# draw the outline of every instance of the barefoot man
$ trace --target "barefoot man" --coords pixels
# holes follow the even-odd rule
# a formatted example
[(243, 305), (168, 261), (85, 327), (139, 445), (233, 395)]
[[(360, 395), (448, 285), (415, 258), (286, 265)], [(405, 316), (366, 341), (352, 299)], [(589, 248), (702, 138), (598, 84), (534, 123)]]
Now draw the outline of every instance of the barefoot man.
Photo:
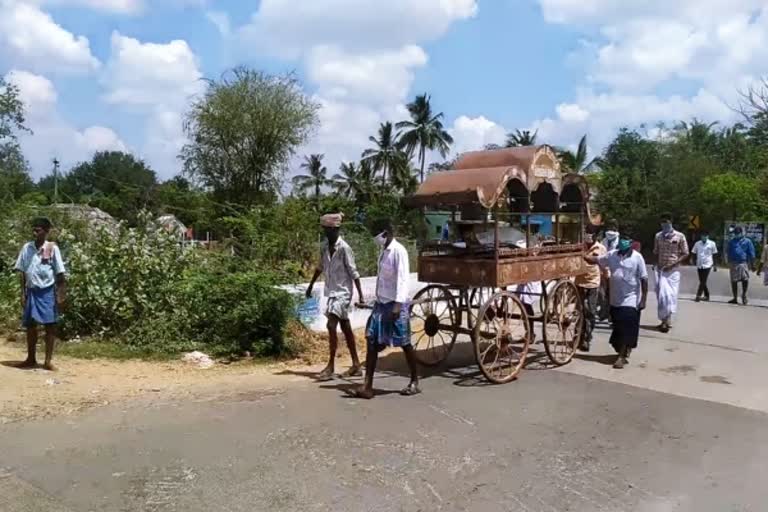
[(25, 244), (21, 250), (14, 269), (21, 274), (22, 304), (22, 324), (27, 330), (27, 342), (28, 352), (27, 359), (20, 366), (24, 368), (33, 368), (37, 366), (36, 351), (38, 336), (38, 326), (42, 325), (45, 329), (45, 343), (46, 347), (44, 369), (51, 371), (55, 371), (52, 361), (55, 344), (55, 327), (58, 320), (58, 308), (63, 304), (65, 293), (65, 267), (59, 249), (55, 243), (46, 241), (51, 228), (51, 223), (46, 217), (33, 220), (33, 232), (34, 240)]
[(383, 249), (379, 258), (376, 291), (376, 301), (366, 329), (367, 347), (365, 385), (356, 392), (358, 397), (369, 399), (374, 397), (373, 381), (379, 352), (389, 346), (397, 346), (403, 349), (410, 370), (411, 378), (409, 385), (402, 390), (401, 394), (408, 396), (420, 393), (416, 357), (410, 341), (410, 321), (408, 304), (409, 262), (407, 251), (394, 237), (394, 228), (390, 219), (378, 223), (375, 230), (380, 233), (373, 239)]
[(335, 369), (335, 360), (338, 343), (337, 326), (341, 326), (352, 360), (352, 366), (343, 376), (362, 376), (361, 367), (356, 348), (355, 337), (348, 317), (353, 295), (353, 281), (357, 290), (360, 303), (364, 302), (362, 289), (352, 249), (339, 235), (343, 217), (341, 213), (323, 215), (319, 221), (325, 232), (326, 240), (321, 249), (320, 261), (306, 292), (307, 298), (311, 297), (314, 284), (322, 273), (325, 277), (324, 293), (327, 298), (326, 314), (330, 348), (328, 365), (316, 377), (324, 382), (333, 378)]

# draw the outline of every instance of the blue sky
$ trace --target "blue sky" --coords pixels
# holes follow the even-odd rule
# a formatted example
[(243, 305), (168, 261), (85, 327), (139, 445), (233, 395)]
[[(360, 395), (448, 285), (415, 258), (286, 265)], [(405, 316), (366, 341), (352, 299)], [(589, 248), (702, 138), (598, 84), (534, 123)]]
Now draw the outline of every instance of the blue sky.
[(643, 0), (121, 0), (0, 0), (0, 74), (20, 87), (34, 135), (23, 137), (23, 147), (37, 178), (48, 172), (52, 157), (61, 158), (65, 170), (100, 149), (122, 149), (139, 154), (165, 179), (180, 171), (175, 156), (185, 141), (180, 122), (189, 99), (202, 91), (201, 77), (216, 77), (232, 65), (243, 64), (272, 72), (296, 70), (307, 90), (322, 105), (320, 130), (303, 152), (323, 152), (331, 170), (342, 160), (357, 158), (380, 122), (404, 117), (404, 104), (417, 93), (430, 92), (435, 107), (444, 112), (458, 152), (503, 140), (505, 132), (518, 128), (538, 130), (541, 142), (572, 146), (586, 133), (592, 153), (599, 152), (619, 126), (648, 125), (650, 135), (657, 122), (685, 119), (731, 122), (738, 89), (768, 73), (768, 10), (762, 0)]

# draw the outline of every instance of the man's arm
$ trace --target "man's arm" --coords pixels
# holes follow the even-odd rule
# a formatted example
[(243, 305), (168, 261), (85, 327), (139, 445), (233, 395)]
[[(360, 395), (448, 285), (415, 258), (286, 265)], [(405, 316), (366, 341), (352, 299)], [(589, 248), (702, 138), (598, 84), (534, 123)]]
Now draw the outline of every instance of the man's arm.
[(305, 294), (307, 298), (311, 298), (313, 288), (315, 283), (322, 273), (322, 270), (318, 268), (319, 269), (316, 269), (310, 282), (307, 289)]
[(393, 310), (393, 319), (397, 319), (402, 311), (402, 305), (408, 300), (409, 267), (408, 254), (404, 251), (395, 251), (395, 260), (397, 268), (396, 277), (397, 275), (395, 304)]
[(688, 242), (685, 236), (681, 236), (682, 240), (682, 244), (680, 246), (680, 256), (678, 260), (678, 264), (682, 264), (689, 258), (690, 254)]
[(641, 280), (641, 299), (640, 303), (638, 307), (640, 311), (644, 310), (646, 307), (647, 298), (648, 290), (648, 280), (649, 279), (645, 278)]
[(360, 275), (357, 269), (354, 254), (350, 247), (347, 246), (344, 251), (345, 264), (348, 272), (355, 284), (358, 294), (359, 300), (359, 304), (363, 304), (365, 302), (360, 280)]

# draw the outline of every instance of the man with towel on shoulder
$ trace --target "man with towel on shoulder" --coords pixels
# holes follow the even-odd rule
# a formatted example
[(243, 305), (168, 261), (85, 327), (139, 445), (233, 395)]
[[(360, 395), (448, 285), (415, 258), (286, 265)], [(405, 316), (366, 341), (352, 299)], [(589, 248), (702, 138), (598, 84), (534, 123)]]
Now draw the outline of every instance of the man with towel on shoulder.
[(671, 328), (673, 315), (677, 313), (678, 297), (681, 277), (680, 266), (689, 256), (689, 247), (685, 235), (674, 229), (671, 214), (664, 214), (660, 216), (661, 231), (656, 234), (654, 241), (654, 253), (657, 257), (656, 289), (658, 308), (658, 317), (660, 321), (659, 330), (664, 333), (668, 332)]
[(33, 368), (37, 367), (36, 348), (38, 337), (38, 326), (45, 326), (45, 362), (43, 368), (50, 371), (55, 371), (52, 361), (55, 344), (55, 328), (58, 321), (58, 310), (64, 304), (65, 290), (65, 267), (59, 248), (55, 243), (46, 240), (52, 226), (48, 218), (38, 218), (33, 221), (33, 232), (34, 240), (25, 244), (21, 250), (14, 269), (21, 274), (22, 304), (22, 324), (27, 330), (27, 341), (28, 353), (27, 358), (19, 367), (24, 368)]
[(311, 297), (314, 284), (322, 273), (325, 277), (324, 293), (327, 298), (327, 307), (326, 314), (330, 348), (328, 365), (317, 376), (319, 380), (325, 381), (333, 379), (335, 368), (335, 360), (338, 343), (337, 326), (341, 326), (352, 360), (352, 366), (343, 376), (362, 376), (362, 371), (356, 348), (355, 338), (349, 318), (349, 313), (353, 296), (353, 282), (357, 290), (360, 304), (365, 302), (352, 248), (339, 236), (343, 217), (342, 213), (323, 215), (319, 221), (327, 237), (321, 249), (320, 260), (306, 292), (307, 298)]

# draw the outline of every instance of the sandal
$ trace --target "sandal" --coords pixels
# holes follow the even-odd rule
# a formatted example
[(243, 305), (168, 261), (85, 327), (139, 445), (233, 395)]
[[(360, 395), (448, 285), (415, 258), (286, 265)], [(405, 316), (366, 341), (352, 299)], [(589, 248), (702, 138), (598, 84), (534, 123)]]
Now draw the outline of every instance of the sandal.
[(334, 379), (334, 372), (329, 370), (324, 370), (317, 374), (316, 379), (319, 382), (325, 382), (330, 381)]
[(359, 367), (352, 367), (348, 370), (342, 374), (342, 377), (347, 377), (345, 378), (354, 377), (359, 377), (363, 376), (363, 374), (362, 367), (357, 366)]
[(417, 384), (412, 383), (400, 391), (400, 394), (404, 396), (412, 396), (417, 395), (421, 393), (421, 391)]

